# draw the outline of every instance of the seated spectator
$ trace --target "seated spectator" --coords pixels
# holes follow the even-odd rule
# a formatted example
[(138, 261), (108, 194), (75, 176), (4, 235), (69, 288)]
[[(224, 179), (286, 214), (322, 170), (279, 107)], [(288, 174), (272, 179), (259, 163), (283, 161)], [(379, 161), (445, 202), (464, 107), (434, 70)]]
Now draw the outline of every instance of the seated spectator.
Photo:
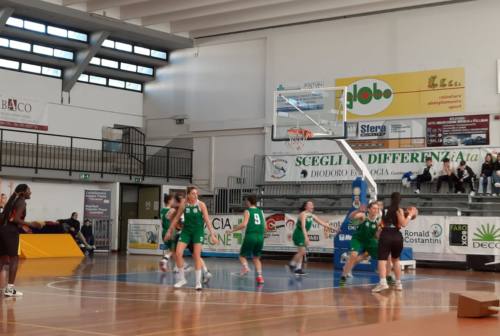
[(493, 170), (493, 159), (492, 155), (489, 153), (485, 156), (485, 160), (483, 164), (482, 163), (478, 192), (480, 194), (484, 194), (485, 191), (489, 196), (491, 193), (491, 185), (492, 185), (491, 181)]
[(469, 184), (471, 197), (475, 194), (474, 186), (474, 182), (476, 178), (476, 176), (472, 169), (467, 165), (465, 161), (461, 161), (457, 169), (455, 188), (455, 193), (466, 193), (465, 186)]
[(85, 239), (88, 244), (94, 249), (95, 249), (95, 239), (93, 233), (92, 225), (90, 220), (88, 219), (87, 218), (84, 222), (84, 224), (81, 229), (81, 232)]
[(62, 221), (63, 223), (64, 230), (72, 235), (74, 238), (80, 245), (83, 249), (84, 248), (91, 251), (92, 247), (87, 241), (81, 231), (81, 226), (79, 221), (78, 220), (78, 214), (75, 212), (73, 212), (70, 218)]
[(498, 153), (497, 156), (496, 160), (493, 166), (492, 178), (493, 182), (493, 191), (495, 196), (498, 195), (500, 195), (500, 153)]
[(426, 157), (425, 161), (425, 165), (420, 172), (420, 174), (411, 177), (411, 180), (415, 180), (416, 186), (415, 193), (419, 194), (420, 192), (421, 185), (424, 183), (429, 183), (433, 181), (436, 177), (437, 173), (434, 167), (433, 166), (433, 161), (432, 157)]
[(440, 172), (437, 182), (437, 187), (436, 192), (440, 193), (441, 186), (443, 182), (447, 182), (449, 187), (449, 192), (451, 192), (452, 191), (455, 184), (456, 178), (453, 167), (449, 159), (445, 158), (442, 162), (443, 162), (442, 170)]

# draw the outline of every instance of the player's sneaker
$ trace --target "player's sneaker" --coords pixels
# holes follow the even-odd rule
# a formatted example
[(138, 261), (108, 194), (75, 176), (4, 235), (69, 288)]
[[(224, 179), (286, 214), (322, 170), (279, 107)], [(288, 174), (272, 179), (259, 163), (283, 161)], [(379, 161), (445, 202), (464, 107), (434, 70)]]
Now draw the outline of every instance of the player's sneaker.
[(206, 272), (204, 272), (203, 277), (203, 282), (204, 284), (208, 284), (208, 283), (212, 277), (212, 274), (208, 271)]
[(346, 278), (353, 278), (353, 274), (350, 272), (346, 274)]
[(193, 267), (187, 264), (185, 264), (184, 267), (184, 272), (188, 273), (189, 272), (193, 271)]
[(197, 291), (201, 291), (203, 288), (202, 284), (201, 283), (197, 283), (195, 286), (195, 290)]
[(292, 273), (294, 273), (296, 269), (296, 266), (293, 265), (289, 263), (289, 265), (288, 263), (285, 267)]
[(256, 282), (259, 286), (260, 285), (264, 284), (264, 278), (260, 275), (256, 277)]
[(160, 260), (159, 265), (159, 267), (162, 272), (166, 272), (168, 268), (168, 259), (165, 257), (164, 257)]
[(380, 283), (376, 285), (372, 290), (373, 293), (376, 293), (389, 289), (389, 285)]
[(345, 275), (341, 275), (340, 280), (342, 282), (346, 282), (347, 280), (347, 276)]
[(18, 297), (23, 296), (23, 293), (19, 291), (18, 291), (13, 287), (6, 287), (4, 290), (4, 296), (9, 297)]
[(249, 270), (248, 266), (242, 266), (241, 270), (240, 271), (240, 276), (242, 277), (249, 273), (250, 269)]
[(415, 189), (414, 192), (416, 194), (420, 194), (420, 190), (419, 189)]
[(395, 286), (394, 288), (398, 291), (402, 291), (403, 289), (403, 287), (401, 281), (397, 281), (395, 282)]
[(396, 284), (396, 280), (390, 275), (389, 274), (386, 278), (388, 285), (390, 285), (391, 286)]
[(185, 284), (186, 286), (187, 282), (185, 278), (182, 279), (181, 279), (176, 283), (174, 284), (174, 288), (182, 288)]
[(306, 275), (307, 273), (305, 272), (301, 269), (296, 269), (294, 272), (295, 275), (302, 276)]

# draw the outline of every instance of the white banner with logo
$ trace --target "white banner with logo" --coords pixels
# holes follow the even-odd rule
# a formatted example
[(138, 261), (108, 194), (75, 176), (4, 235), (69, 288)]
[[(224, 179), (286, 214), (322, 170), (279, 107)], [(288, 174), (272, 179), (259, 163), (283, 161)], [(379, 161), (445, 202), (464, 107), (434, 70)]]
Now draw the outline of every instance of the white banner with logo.
[[(445, 158), (449, 158), (455, 168), (463, 159), (479, 175), (481, 166), (487, 153), (495, 154), (500, 152), (500, 148), (494, 147), (478, 147), (474, 148), (453, 148), (431, 149), (395, 150), (387, 151), (366, 151), (357, 153), (367, 165), (373, 177), (377, 180), (400, 180), (403, 174), (409, 171), (418, 172), (425, 164), (425, 157), (432, 157), (435, 165), (439, 171), (441, 167), (441, 161)], [(351, 181), (357, 176), (357, 172), (342, 153), (332, 153), (330, 154), (315, 154), (272, 156), (266, 156), (265, 180), (269, 182), (328, 181)]]
[(44, 102), (37, 101), (20, 97), (0, 95), (0, 126), (29, 129), (44, 131), (48, 131), (48, 111), (47, 104)]
[(446, 253), (461, 254), (494, 255), (500, 255), (500, 218), (494, 217), (447, 217), (446, 220), (449, 240), (446, 249)]
[(433, 253), (437, 253), (441, 254), (445, 249), (446, 242), (445, 227), (445, 217), (439, 216), (419, 216), (416, 220), (410, 222), (409, 226), (402, 230), (401, 232), (403, 236), (404, 246), (412, 248), (414, 252)]
[(162, 252), (159, 245), (162, 243), (161, 230), (161, 220), (135, 219), (129, 219), (128, 224), (128, 243), (127, 252), (134, 254), (155, 254), (160, 255)]
[(422, 118), (418, 119), (392, 120), (368, 121), (358, 121), (358, 131), (355, 137), (348, 139), (353, 140), (362, 140), (385, 139), (419, 138), (425, 138), (426, 134), (426, 118)]

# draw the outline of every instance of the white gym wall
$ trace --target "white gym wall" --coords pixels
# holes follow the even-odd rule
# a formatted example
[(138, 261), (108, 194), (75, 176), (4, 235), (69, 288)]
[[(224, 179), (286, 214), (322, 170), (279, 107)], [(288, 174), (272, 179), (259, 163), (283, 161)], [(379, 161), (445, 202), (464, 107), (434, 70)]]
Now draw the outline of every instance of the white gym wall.
[[(375, 74), (395, 73), (464, 66), (466, 74), (466, 114), (500, 113), (500, 97), (497, 93), (497, 60), (500, 56), (500, 45), (496, 41), (500, 25), (497, 15), (500, 11), (500, 2), (496, 0), (481, 1), (418, 9), (245, 33), (197, 40), (198, 48), (172, 53), (170, 66), (161, 71), (157, 81), (146, 86), (144, 109), (148, 137), (158, 140), (162, 136), (167, 142), (171, 135), (198, 136), (188, 125), (177, 126), (170, 118), (177, 115), (187, 115), (190, 119), (186, 122), (196, 127), (196, 131), (206, 130), (205, 137), (215, 133), (214, 124), (225, 132), (251, 126), (255, 133), (251, 140), (244, 136), (219, 137), (214, 148), (228, 144), (221, 156), (212, 161), (206, 161), (206, 153), (197, 150), (195, 141), (195, 162), (204, 162), (204, 167), (195, 167), (195, 181), (198, 177), (197, 172), (204, 174), (200, 179), (207, 179), (206, 170), (214, 169), (221, 178), (214, 177), (213, 185), (224, 181), (224, 176), (237, 175), (241, 164), (248, 164), (255, 154), (268, 154), (288, 150), (284, 143), (272, 143), (269, 136), (261, 134), (262, 127), (271, 125), (272, 107), (272, 91), (280, 84), (299, 84), (318, 80), (326, 86), (333, 85), (336, 78)], [(330, 141), (308, 143), (304, 151), (325, 152), (337, 151)], [(500, 145), (500, 133), (491, 131), (491, 145)], [(265, 148), (253, 144), (251, 148), (234, 152), (231, 148), (249, 148), (251, 142), (265, 141)], [(499, 127), (499, 121), (492, 120), (491, 129)], [(232, 164), (239, 159), (240, 165)]]

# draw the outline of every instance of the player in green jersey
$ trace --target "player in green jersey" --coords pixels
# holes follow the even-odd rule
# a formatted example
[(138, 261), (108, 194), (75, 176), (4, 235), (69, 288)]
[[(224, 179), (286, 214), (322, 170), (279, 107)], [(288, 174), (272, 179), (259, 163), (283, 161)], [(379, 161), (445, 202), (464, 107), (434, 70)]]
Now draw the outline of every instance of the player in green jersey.
[(262, 252), (264, 242), (265, 224), (266, 226), (264, 215), (261, 209), (256, 207), (256, 197), (252, 195), (247, 197), (245, 201), (247, 208), (244, 212), (243, 222), (239, 225), (230, 230), (226, 231), (226, 234), (230, 234), (237, 231), (245, 229), (245, 236), (241, 247), (239, 259), (242, 265), (242, 269), (240, 275), (243, 276), (249, 272), (249, 268), (247, 258), (253, 258), (253, 261), (257, 275), (256, 282), (260, 285), (264, 283), (264, 279), (262, 275), (262, 265), (260, 259)]
[(166, 234), (170, 227), (172, 217), (175, 213), (174, 204), (174, 199), (173, 195), (164, 194), (164, 206), (160, 212), (160, 216), (162, 224), (162, 236), (163, 240), (164, 254), (160, 262), (160, 267), (161, 271), (166, 272), (168, 267), (168, 263), (171, 257), (173, 257), (173, 261), (175, 264), (175, 242), (172, 240), (165, 240)]
[[(195, 187), (188, 187), (186, 201), (180, 204), (175, 216), (170, 225), (176, 226), (180, 220), (182, 215), (184, 216), (184, 222), (177, 246), (176, 250), (177, 266), (179, 270), (179, 280), (175, 283), (174, 288), (182, 288), (187, 282), (185, 278), (183, 269), (184, 261), (183, 255), (186, 248), (191, 242), (193, 245), (193, 257), (195, 264), (195, 290), (202, 290), (202, 265), (201, 255), (202, 245), (204, 238), (204, 227), (205, 223), (210, 233), (210, 240), (212, 244), (217, 244), (218, 240), (210, 219), (207, 208), (204, 202), (198, 200), (198, 189)], [(172, 230), (168, 230), (166, 238), (172, 238)]]
[(351, 240), (350, 256), (344, 267), (343, 272), (341, 277), (341, 281), (345, 281), (356, 264), (368, 257), (367, 254), (372, 258), (377, 259), (378, 243), (377, 235), (380, 221), (380, 212), (379, 204), (376, 200), (368, 204), (367, 212), (361, 211), (354, 212), (351, 216), (351, 221), (357, 224), (357, 228)]
[(311, 201), (305, 201), (300, 209), (300, 213), (292, 236), (293, 241), (298, 250), (288, 265), (291, 271), (298, 275), (306, 275), (302, 269), (302, 261), (306, 253), (306, 247), (310, 245), (310, 241), (308, 236), (308, 232), (314, 222), (330, 230), (332, 230), (328, 223), (322, 220), (313, 214), (314, 210), (314, 203)]

